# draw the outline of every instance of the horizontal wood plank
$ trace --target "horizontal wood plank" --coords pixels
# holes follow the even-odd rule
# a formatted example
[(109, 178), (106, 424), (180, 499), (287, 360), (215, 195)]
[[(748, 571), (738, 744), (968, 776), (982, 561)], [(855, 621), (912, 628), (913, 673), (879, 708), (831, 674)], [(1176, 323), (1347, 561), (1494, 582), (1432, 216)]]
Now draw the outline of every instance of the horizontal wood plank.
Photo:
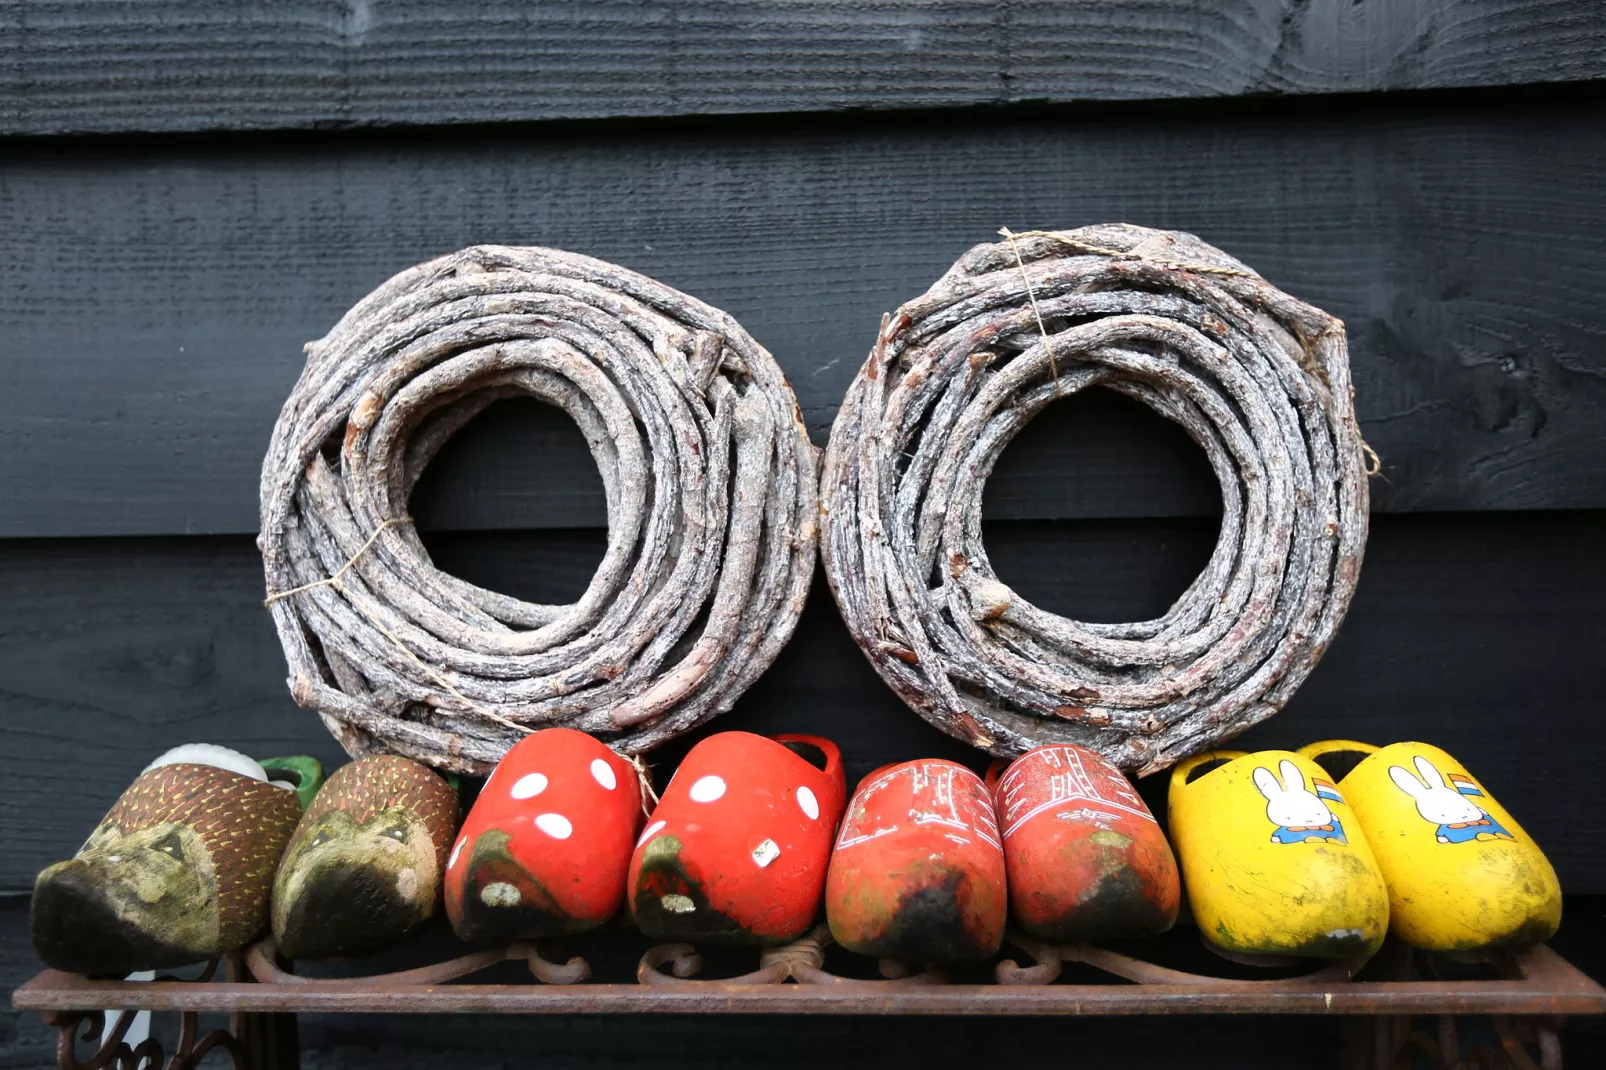
[[(1413, 737), (1439, 743), (1469, 765), (1549, 852), (1569, 893), (1606, 893), (1606, 857), (1595, 847), (1606, 833), (1597, 803), (1602, 727), (1596, 715), (1595, 624), (1606, 590), (1598, 549), (1606, 543), (1606, 512), (1378, 517), (1357, 598), (1335, 645), (1287, 710), (1245, 736), (1245, 745), (1290, 747), (1330, 736), (1386, 742)], [(303, 751), (337, 763), (339, 752), (314, 716), (293, 706), (285, 689), (283, 660), (262, 605), (261, 564), (248, 537), (0, 541), (0, 693), (6, 708), (6, 746), (0, 749), (0, 891), (26, 889), (40, 866), (71, 852), (131, 778), (159, 751), (183, 741), (210, 740), (263, 756)], [(1164, 609), (1208, 556), (1214, 530), (1207, 519), (996, 523), (988, 525), (989, 552), (1004, 579), (1047, 608), (1091, 619), (1140, 619)], [(888, 761), (924, 755), (980, 760), (906, 710), (877, 679), (847, 635), (822, 580), (817, 583), (798, 633), (773, 667), (714, 729), (820, 732), (840, 743), (850, 778)], [(593, 531), (436, 534), (429, 541), (440, 564), (473, 581), (531, 598), (564, 599), (578, 595), (603, 551), (602, 533)], [(658, 751), (653, 764), (667, 773), (691, 740)], [(1153, 777), (1144, 786), (1158, 805), (1164, 777)]]
[[(883, 312), (920, 292), (972, 243), (991, 239), (998, 227), (1069, 226), (1116, 219), (1195, 231), (1349, 324), (1362, 431), (1385, 460), (1373, 503), (1381, 511), (1603, 507), (1606, 498), (1606, 228), (1606, 114), (1593, 99), (1467, 106), (1436, 100), (1312, 116), (1293, 108), (1182, 119), (1144, 112), (1116, 121), (953, 119), (930, 127), (899, 118), (858, 128), (758, 127), (572, 132), (560, 136), (303, 138), (189, 147), (33, 142), (0, 158), (0, 537), (254, 532), (258, 472), (273, 420), (301, 365), (301, 342), (322, 334), (349, 305), (398, 269), (476, 241), (554, 245), (614, 259), (733, 311), (786, 368), (819, 442)], [(1133, 422), (1132, 408), (1066, 401), (1029, 432), (988, 493), (993, 514), (1023, 518), (1192, 514), (1216, 509), (1213, 492), (1173, 464), (1192, 444)], [(430, 522), (444, 528), (588, 525), (600, 514), (596, 476), (574, 430), (514, 412), (457, 452), (464, 462), (421, 501)]]
[(1375, 91), (1571, 81), (1606, 76), (1606, 19), (1592, 0), (1400, 0), (1362, 5), (1345, 0), (1180, 0), (1073, 4), (979, 0), (802, 0), (790, 3), (639, 0), (452, 3), (442, 0), (292, 0), (246, 7), (220, 0), (160, 0), (130, 5), (78, 0), (5, 0), (0, 12), (0, 133), (230, 130), (896, 108)]

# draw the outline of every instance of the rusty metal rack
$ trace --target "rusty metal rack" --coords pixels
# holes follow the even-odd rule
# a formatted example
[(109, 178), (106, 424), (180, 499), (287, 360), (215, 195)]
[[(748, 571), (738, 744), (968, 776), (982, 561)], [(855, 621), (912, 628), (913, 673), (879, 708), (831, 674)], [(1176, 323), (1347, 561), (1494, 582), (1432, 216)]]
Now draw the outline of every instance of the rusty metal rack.
[[(184, 1070), (221, 1048), (240, 1070), (286, 1070), (296, 1065), (293, 1014), (300, 1013), (1062, 1015), (1289, 1014), (1354, 1016), (1347, 1059), (1355, 1067), (1394, 1067), (1407, 1052), (1447, 1066), (1560, 1067), (1558, 1029), (1562, 1016), (1606, 1014), (1606, 990), (1547, 947), (1458, 958), (1415, 953), (1391, 942), (1371, 961), (1277, 965), (1276, 977), (1222, 963), (1221, 976), (1158, 964), (1122, 951), (1084, 945), (1050, 945), (1013, 933), (1008, 943), (1032, 959), (1026, 966), (1006, 957), (978, 975), (881, 961), (869, 977), (870, 962), (832, 948), (824, 926), (794, 944), (756, 952), (756, 969), (717, 979), (703, 977), (703, 956), (689, 944), (660, 944), (639, 955), (634, 982), (594, 981), (588, 960), (551, 954), (554, 945), (528, 943), (462, 955), (398, 971), (327, 977), (303, 976), (287, 969), (269, 938), (224, 961), (225, 979), (216, 979), (216, 962), (197, 980), (106, 981), (46, 970), (15, 991), (15, 1007), (40, 1012), (60, 1030), (59, 1065), (70, 1070), (162, 1067), (165, 1053), (155, 1038), (132, 1047), (123, 1040), (136, 1011), (178, 1012), (180, 1029), (167, 1070)], [(1464, 1051), (1455, 1016), (1490, 1015), (1495, 1043)], [(198, 1015), (209, 1012), (229, 1013), (229, 1027), (199, 1034)], [(1435, 1027), (1421, 1030), (1412, 1016), (1432, 1016)], [(720, 949), (725, 959), (739, 961), (743, 953)], [(500, 972), (493, 982), (464, 979)], [(827, 971), (828, 952), (843, 963)], [(123, 1012), (108, 1026), (107, 1011)]]

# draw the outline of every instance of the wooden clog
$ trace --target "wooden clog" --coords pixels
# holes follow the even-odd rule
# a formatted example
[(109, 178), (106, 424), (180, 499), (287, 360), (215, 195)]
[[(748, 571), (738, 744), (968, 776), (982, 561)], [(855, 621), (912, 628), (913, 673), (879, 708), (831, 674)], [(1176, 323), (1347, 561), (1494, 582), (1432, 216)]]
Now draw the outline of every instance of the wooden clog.
[(1005, 857), (1009, 898), (1013, 920), (1029, 935), (1056, 942), (1078, 942), (1150, 935), (1167, 931), (1176, 920), (1180, 899), (1180, 881), (1174, 853), (1152, 814), (1123, 773), (1098, 753), (1075, 745), (1048, 745), (1032, 749), (1008, 765), (993, 785)]
[(459, 810), (455, 791), (436, 773), (411, 759), (378, 754), (353, 761), (332, 773), (301, 819), (272, 884), (272, 929), (280, 952), (291, 958), (344, 957), (373, 953), (398, 942), (434, 912)]
[(1401, 742), (1381, 748), (1351, 741), (1324, 741), (1300, 750), (1336, 777), (1375, 854), (1389, 890), (1392, 932), (1407, 942), (1430, 951), (1462, 951), (1523, 945), (1546, 941), (1558, 928), (1562, 911), (1561, 891), (1555, 871), (1536, 843), (1464, 767), (1443, 750), (1423, 743)]
[(757, 944), (786, 943), (802, 936), (817, 917), (835, 827), (843, 809), (845, 784), (837, 746), (819, 737), (786, 735), (769, 738), (742, 732), (723, 732), (704, 739), (686, 755), (649, 820), (632, 857), (628, 884), (631, 912), (643, 933), (658, 939)]
[(485, 785), (465, 821), (447, 866), (445, 900), (448, 917), (459, 937), (472, 943), (497, 944), (583, 932), (601, 925), (616, 914), (624, 900), (626, 876), (642, 813), (642, 789), (635, 766), (589, 734), (566, 728), (548, 728), (525, 737), (508, 751)]
[(296, 791), (269, 783), (262, 766), (243, 754), (208, 744), (189, 744), (164, 753), (131, 784), (73, 858), (48, 867), (36, 878), (29, 923), (35, 949), (46, 965), (65, 971), (120, 977), (137, 970), (167, 969), (237, 950), (262, 930), (268, 918), (269, 891), (275, 866), (302, 812)]
[(1291, 752), (1274, 750), (1248, 754), (1237, 751), (1208, 752), (1185, 760), (1174, 767), (1169, 788), (1169, 830), (1181, 864), (1188, 900), (1201, 933), (1214, 946), (1232, 955), (1349, 958), (1374, 953), (1388, 931), (1389, 903), (1381, 871), (1343, 796), (1316, 762)]
[(1007, 910), (1004, 857), (992, 796), (982, 779), (966, 767), (944, 760), (919, 760), (885, 767), (870, 774), (860, 783), (850, 803), (831, 860), (826, 889), (826, 909), (833, 940), (853, 952), (917, 963), (986, 959), (1001, 946)]

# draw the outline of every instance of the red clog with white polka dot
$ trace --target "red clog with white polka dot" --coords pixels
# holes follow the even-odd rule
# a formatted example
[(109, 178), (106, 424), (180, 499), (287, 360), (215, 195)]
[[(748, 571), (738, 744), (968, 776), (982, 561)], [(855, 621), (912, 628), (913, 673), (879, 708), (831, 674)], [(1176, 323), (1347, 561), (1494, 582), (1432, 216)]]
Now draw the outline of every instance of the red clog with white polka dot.
[[(1124, 773), (1097, 753), (1075, 745), (1049, 745), (1032, 749), (1008, 765), (994, 786), (1005, 854), (1010, 905), (1016, 923), (1031, 936), (1058, 942), (1102, 940), (1151, 935), (1167, 931), (1175, 921), (1180, 901), (1180, 881), (1174, 853), (1151, 813)], [(990, 784), (1001, 762), (988, 772)]]
[(881, 768), (862, 780), (847, 809), (830, 864), (826, 890), (826, 909), (833, 940), (850, 951), (920, 964), (989, 958), (1001, 947), (1007, 910), (1004, 857), (991, 794), (980, 776), (956, 763), (940, 760), (919, 760)]
[(817, 917), (834, 830), (844, 805), (845, 783), (837, 747), (826, 739), (808, 736), (765, 737), (743, 732), (726, 732), (707, 737), (686, 755), (644, 830), (632, 859), (628, 884), (631, 912), (642, 931), (652, 938), (748, 944), (779, 944), (802, 937)]
[(532, 733), (509, 750), (486, 783), (462, 827), (448, 860), (444, 889), (447, 914), (458, 937), (473, 943), (496, 944), (582, 932), (600, 926), (619, 911), (634, 838), (642, 819), (641, 785), (634, 765), (588, 734), (565, 728), (551, 728)]

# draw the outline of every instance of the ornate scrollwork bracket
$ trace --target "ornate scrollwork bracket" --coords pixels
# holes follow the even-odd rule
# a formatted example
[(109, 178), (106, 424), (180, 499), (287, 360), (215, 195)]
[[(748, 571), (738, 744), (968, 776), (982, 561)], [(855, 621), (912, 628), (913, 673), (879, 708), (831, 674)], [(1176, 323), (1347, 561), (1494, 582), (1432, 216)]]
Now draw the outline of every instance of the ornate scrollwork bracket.
[[(110, 1024), (106, 1011), (62, 1011), (45, 1014), (46, 1023), (58, 1029), (57, 1066), (63, 1070), (191, 1070), (216, 1049), (227, 1051), (233, 1067), (241, 1068), (241, 1047), (235, 1036), (225, 1029), (217, 1029), (199, 1037), (198, 1014), (192, 1011), (180, 1012), (178, 1037), (171, 1056), (167, 1057), (160, 1040), (151, 1035), (133, 1046), (126, 1042), (126, 1038), (140, 1011), (123, 1009)], [(217, 969), (217, 960), (212, 960), (197, 981), (204, 982), (211, 979)], [(81, 1046), (95, 1044), (93, 1051), (80, 1055)], [(162, 976), (159, 980), (177, 980)]]
[[(803, 938), (790, 944), (761, 950), (759, 969), (735, 977), (716, 979), (699, 979), (703, 960), (693, 945), (681, 943), (658, 945), (648, 950), (638, 964), (637, 979), (641, 984), (658, 987), (753, 984), (782, 984), (789, 981), (810, 985), (942, 984), (947, 979), (940, 968), (929, 967), (921, 971), (895, 960), (881, 960), (878, 965), (884, 981), (879, 982), (838, 976), (823, 969), (825, 950), (832, 942), (828, 926), (819, 925)], [(661, 968), (668, 965), (669, 973)]]

